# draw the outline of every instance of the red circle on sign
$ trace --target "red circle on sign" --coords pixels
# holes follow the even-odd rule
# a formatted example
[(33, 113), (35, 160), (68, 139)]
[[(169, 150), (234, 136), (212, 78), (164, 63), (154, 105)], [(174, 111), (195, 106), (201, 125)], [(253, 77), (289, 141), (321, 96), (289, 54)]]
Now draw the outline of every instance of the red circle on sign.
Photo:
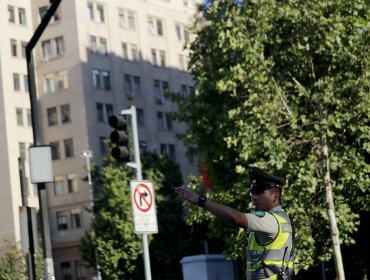
[[(134, 194), (134, 201), (136, 206), (140, 211), (145, 212), (149, 211), (152, 205), (152, 195), (148, 187), (144, 184), (138, 184), (135, 189)], [(147, 190), (148, 194), (149, 194), (150, 202), (147, 201), (145, 195), (139, 192), (138, 187), (141, 187)], [(136, 199), (137, 192), (139, 195), (140, 201), (142, 202), (144, 202), (139, 204)], [(147, 206), (146, 207), (142, 206), (142, 204)]]

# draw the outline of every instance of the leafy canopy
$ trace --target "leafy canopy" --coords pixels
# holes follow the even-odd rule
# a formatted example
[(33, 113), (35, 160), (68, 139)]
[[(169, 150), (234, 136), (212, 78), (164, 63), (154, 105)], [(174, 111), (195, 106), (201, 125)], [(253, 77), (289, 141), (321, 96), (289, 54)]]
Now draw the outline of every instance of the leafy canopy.
[[(370, 211), (369, 193), (370, 153), (370, 97), (370, 55), (369, 51), (370, 33), (369, 3), (365, 0), (333, 0), (325, 1), (313, 0), (303, 1), (253, 0), (241, 2), (215, 0), (211, 2), (206, 9), (201, 11), (195, 27), (196, 39), (190, 46), (190, 68), (197, 84), (196, 94), (187, 98), (176, 97), (180, 109), (177, 118), (189, 124), (189, 132), (183, 136), (184, 141), (209, 169), (214, 185), (214, 199), (247, 212), (248, 165), (254, 165), (286, 178), (288, 182), (283, 195), (283, 206), (293, 218), (296, 231), (296, 269), (306, 269), (322, 260), (326, 260), (332, 257), (332, 246), (323, 185), (323, 169), (321, 140), (323, 136), (327, 137), (329, 147), (330, 169), (338, 224), (342, 243), (349, 245), (355, 242), (352, 236), (359, 226), (359, 211)], [(233, 258), (243, 256), (243, 233), (212, 220), (210, 234), (226, 239), (225, 251)], [(210, 219), (209, 215), (194, 209), (190, 221)]]

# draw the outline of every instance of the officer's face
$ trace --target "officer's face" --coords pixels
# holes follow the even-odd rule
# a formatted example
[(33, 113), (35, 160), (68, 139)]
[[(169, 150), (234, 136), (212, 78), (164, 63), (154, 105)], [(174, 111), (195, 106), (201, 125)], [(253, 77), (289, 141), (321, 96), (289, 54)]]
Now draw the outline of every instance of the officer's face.
[(262, 190), (264, 191), (259, 191), (251, 192), (251, 200), (255, 211), (268, 211), (274, 207), (276, 202), (276, 197), (275, 193), (270, 191), (271, 190)]

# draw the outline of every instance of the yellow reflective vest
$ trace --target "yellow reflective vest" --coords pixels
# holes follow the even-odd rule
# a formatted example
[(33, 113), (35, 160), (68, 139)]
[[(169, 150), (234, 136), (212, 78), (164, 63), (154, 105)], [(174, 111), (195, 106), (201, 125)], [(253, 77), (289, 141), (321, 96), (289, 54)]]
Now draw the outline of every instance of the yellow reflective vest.
[(264, 245), (259, 245), (254, 232), (250, 232), (249, 236), (247, 252), (247, 280), (268, 279), (272, 280), (289, 279), (293, 272), (293, 255), (292, 251), (293, 243), (293, 233), (291, 221), (287, 214), (281, 209), (268, 213), (270, 213), (277, 219), (279, 231), (275, 238), (271, 243)]

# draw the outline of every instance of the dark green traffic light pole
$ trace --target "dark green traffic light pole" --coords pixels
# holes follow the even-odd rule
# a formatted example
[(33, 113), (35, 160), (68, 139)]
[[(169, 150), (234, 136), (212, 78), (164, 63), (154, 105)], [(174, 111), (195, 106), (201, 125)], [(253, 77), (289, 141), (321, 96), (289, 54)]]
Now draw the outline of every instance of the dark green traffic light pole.
[[(31, 113), (33, 132), (33, 136), (34, 146), (38, 146), (42, 145), (40, 125), (38, 118), (38, 108), (35, 73), (32, 51), (37, 43), (52, 17), (55, 13), (62, 0), (51, 0), (51, 5), (38, 26), (32, 37), (26, 46), (26, 53), (28, 77), (29, 90)], [(50, 236), (49, 224), (46, 199), (45, 183), (38, 183), (37, 186), (41, 217), (41, 227), (43, 248), (45, 273), (45, 280), (54, 279), (54, 274)], [(33, 245), (30, 248), (30, 253), (32, 260), (31, 262), (34, 266), (34, 240), (30, 240), (29, 243)], [(34, 280), (36, 277), (33, 272)], [(28, 221), (29, 225), (30, 221)]]

